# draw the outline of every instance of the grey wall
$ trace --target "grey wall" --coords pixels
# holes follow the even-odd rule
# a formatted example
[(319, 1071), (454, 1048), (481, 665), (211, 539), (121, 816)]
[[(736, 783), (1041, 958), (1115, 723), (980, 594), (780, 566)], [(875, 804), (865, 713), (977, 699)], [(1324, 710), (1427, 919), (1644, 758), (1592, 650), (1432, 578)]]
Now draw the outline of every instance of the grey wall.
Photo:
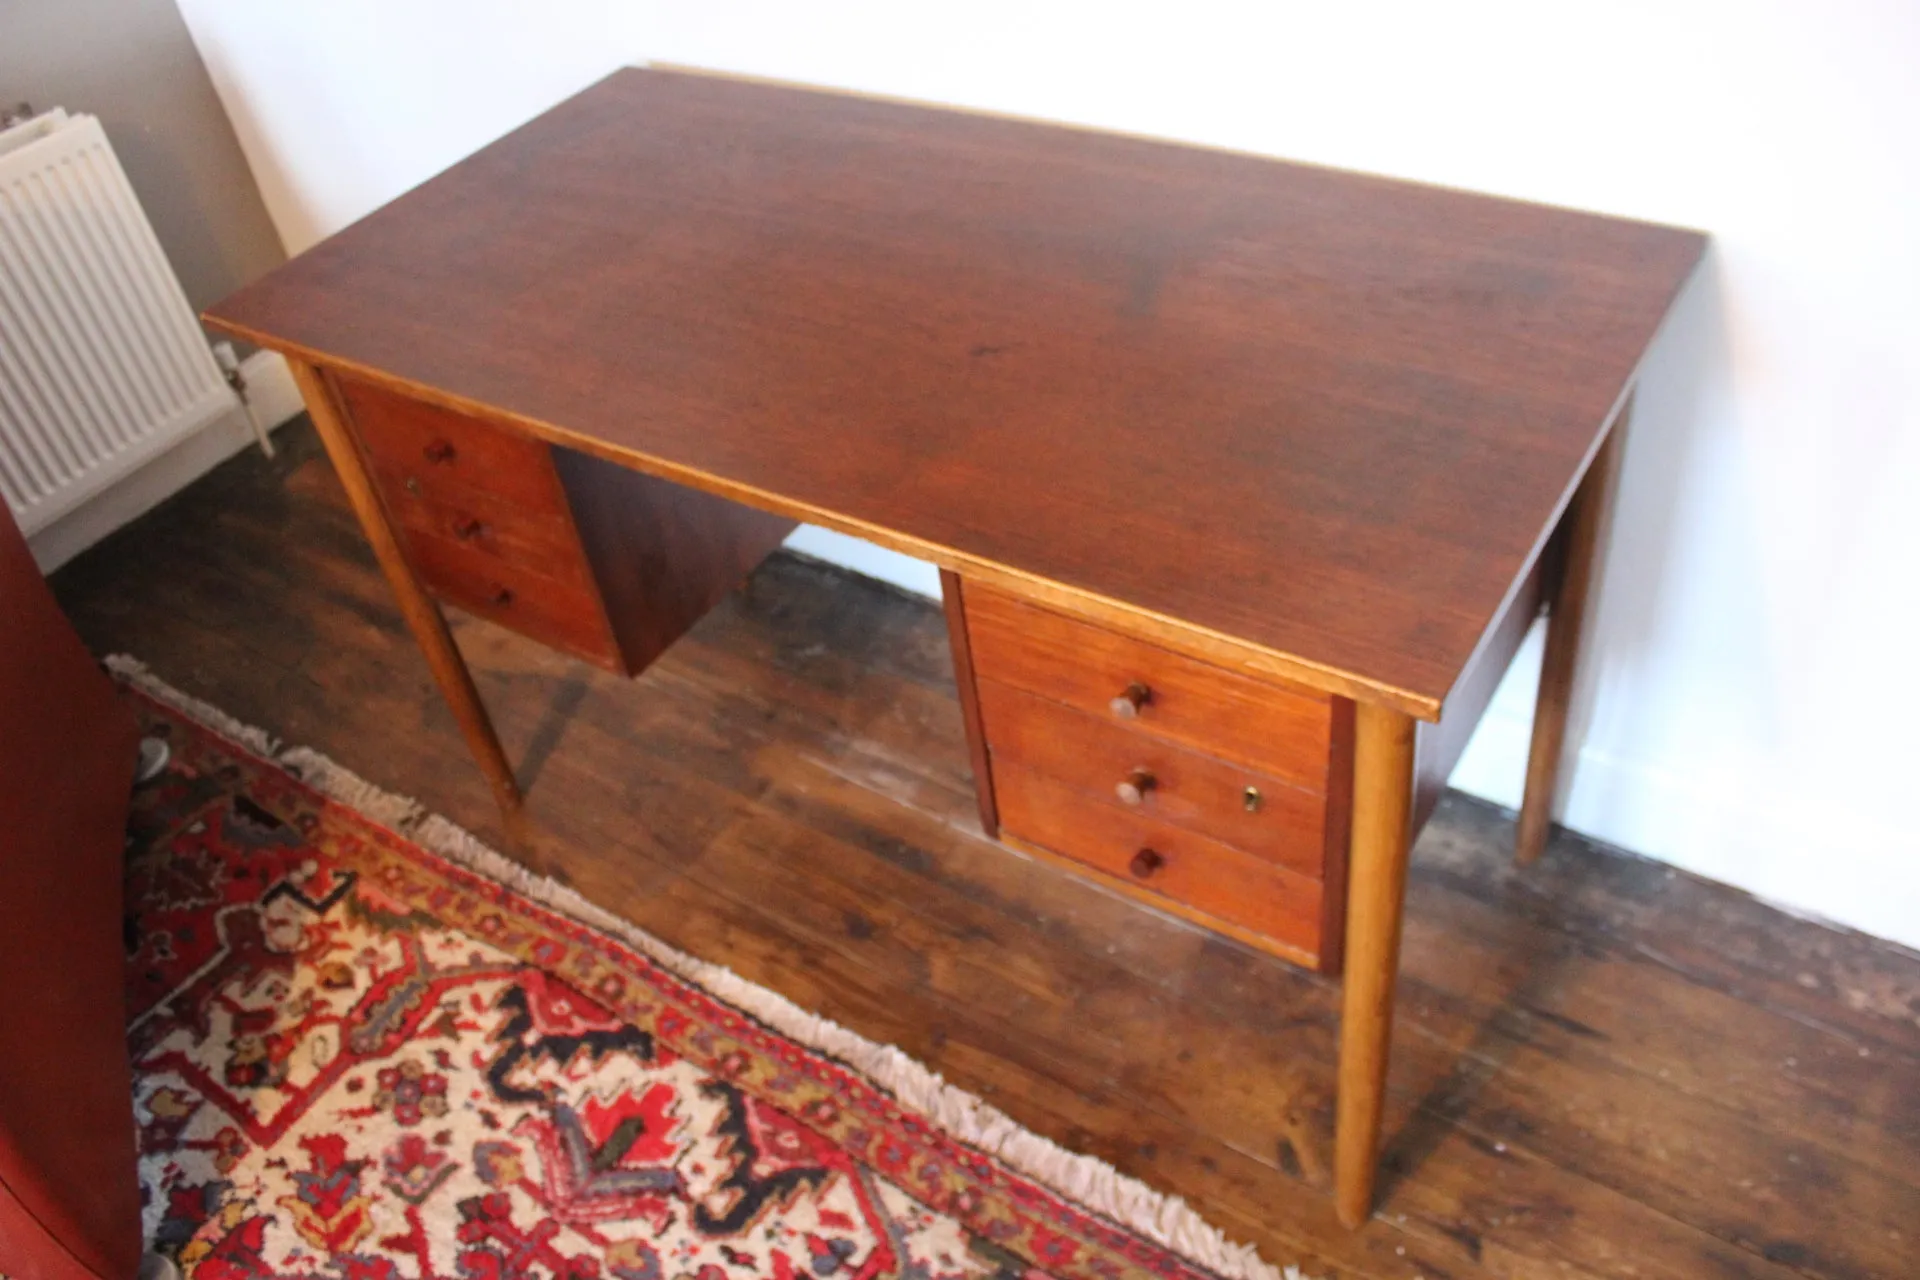
[(57, 106), (99, 117), (196, 311), (283, 261), (286, 255), (230, 126), (174, 0), (0, 0), (0, 105), (28, 101), (38, 112)]

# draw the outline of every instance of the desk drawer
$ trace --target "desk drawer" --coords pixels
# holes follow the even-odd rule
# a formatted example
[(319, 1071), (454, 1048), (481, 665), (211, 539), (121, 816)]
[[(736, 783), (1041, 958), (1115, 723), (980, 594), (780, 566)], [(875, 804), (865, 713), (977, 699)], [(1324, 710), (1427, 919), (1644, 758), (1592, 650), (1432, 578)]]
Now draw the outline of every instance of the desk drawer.
[(1333, 723), (1330, 697), (1242, 675), (1024, 602), (970, 581), (964, 592), (966, 626), (975, 673), (1135, 730), (1224, 759), (1317, 793), (1326, 793)]
[(988, 749), (996, 768), (1003, 764), (1018, 765), (1104, 803), (1135, 809), (1139, 814), (1176, 825), (1318, 879), (1326, 866), (1327, 800), (1324, 795), (1148, 735), (1110, 717), (1088, 715), (986, 677), (983, 672), (977, 683), (977, 698)]
[(445, 482), (431, 493), (422, 485), (379, 468), (375, 473), (389, 511), (410, 537), (419, 533), (461, 544), (489, 558), (583, 589), (592, 588), (592, 577), (572, 522), (564, 517), (522, 509), (491, 495)]
[(525, 510), (564, 517), (568, 507), (547, 444), (474, 419), (343, 377), (338, 384), (359, 435), (379, 470), (432, 496), (451, 496), (478, 491)]
[(588, 589), (542, 576), (469, 545), (415, 530), (407, 531), (413, 566), (430, 589), (444, 600), (541, 642), (616, 671), (626, 670), (598, 596)]
[(1311, 966), (1321, 962), (1323, 882), (1153, 817), (1104, 803), (1012, 763), (996, 762), (995, 785), (1003, 827), (1013, 838), (1092, 870), (1117, 888)]

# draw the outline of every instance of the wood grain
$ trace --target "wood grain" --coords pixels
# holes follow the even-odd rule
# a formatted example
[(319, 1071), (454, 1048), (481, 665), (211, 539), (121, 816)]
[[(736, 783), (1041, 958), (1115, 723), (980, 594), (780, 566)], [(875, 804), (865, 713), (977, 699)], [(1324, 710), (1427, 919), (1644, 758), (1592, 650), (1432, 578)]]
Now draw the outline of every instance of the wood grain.
[(544, 438), (927, 556), (949, 569), (1028, 580), (1078, 611), (1120, 610), (1305, 680), (1434, 719), (1551, 526), (1705, 239), (1690, 232), (1252, 157), (710, 77), (619, 71), (209, 310), (209, 323), (262, 345), (520, 425)]

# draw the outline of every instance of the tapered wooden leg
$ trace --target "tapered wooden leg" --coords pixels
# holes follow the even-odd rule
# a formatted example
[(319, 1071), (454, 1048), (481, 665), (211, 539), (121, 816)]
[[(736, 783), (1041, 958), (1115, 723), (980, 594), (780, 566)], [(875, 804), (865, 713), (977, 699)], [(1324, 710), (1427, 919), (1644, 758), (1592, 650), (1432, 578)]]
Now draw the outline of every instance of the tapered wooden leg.
[(327, 379), (312, 365), (289, 358), (289, 365), (307, 408), (365, 532), (397, 598), (402, 613), (495, 796), (510, 836), (523, 836), (522, 795), (468, 669), (435, 602), (415, 575), (378, 493), (364, 457)]
[(1550, 828), (1585, 615), (1589, 599), (1600, 531), (1611, 498), (1631, 406), (1622, 410), (1561, 520), (1561, 568), (1550, 595), (1546, 638), (1523, 799), (1516, 834), (1516, 860), (1523, 865), (1533, 863), (1543, 852)]
[(1397, 711), (1363, 703), (1356, 707), (1353, 796), (1335, 1157), (1336, 1210), (1343, 1225), (1356, 1228), (1370, 1216), (1374, 1193), (1411, 830), (1415, 729), (1412, 719)]

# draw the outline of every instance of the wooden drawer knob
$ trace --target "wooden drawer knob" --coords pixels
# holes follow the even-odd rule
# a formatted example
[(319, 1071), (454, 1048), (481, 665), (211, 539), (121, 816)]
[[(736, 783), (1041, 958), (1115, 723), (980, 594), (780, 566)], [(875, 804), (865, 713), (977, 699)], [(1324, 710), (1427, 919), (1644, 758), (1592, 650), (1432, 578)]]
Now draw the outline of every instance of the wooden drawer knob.
[(515, 597), (511, 588), (501, 585), (496, 585), (491, 588), (488, 598), (489, 603), (498, 607), (505, 607), (511, 604)]
[(1111, 700), (1110, 709), (1115, 716), (1125, 719), (1134, 718), (1146, 704), (1151, 701), (1152, 693), (1149, 687), (1143, 682), (1135, 681), (1130, 683), (1120, 695)]
[(452, 527), (452, 531), (457, 539), (463, 541), (470, 541), (479, 536), (486, 526), (479, 519), (472, 517), (463, 517), (456, 520)]
[(1141, 848), (1134, 856), (1129, 865), (1132, 873), (1135, 877), (1143, 880), (1149, 878), (1165, 865), (1165, 856), (1150, 848)]
[(423, 449), (423, 454), (429, 462), (442, 464), (451, 462), (455, 455), (455, 449), (453, 443), (443, 438), (430, 441)]
[(1151, 771), (1143, 767), (1135, 767), (1127, 777), (1116, 785), (1116, 794), (1121, 801), (1130, 806), (1137, 806), (1142, 803), (1147, 793), (1155, 787), (1157, 780)]

